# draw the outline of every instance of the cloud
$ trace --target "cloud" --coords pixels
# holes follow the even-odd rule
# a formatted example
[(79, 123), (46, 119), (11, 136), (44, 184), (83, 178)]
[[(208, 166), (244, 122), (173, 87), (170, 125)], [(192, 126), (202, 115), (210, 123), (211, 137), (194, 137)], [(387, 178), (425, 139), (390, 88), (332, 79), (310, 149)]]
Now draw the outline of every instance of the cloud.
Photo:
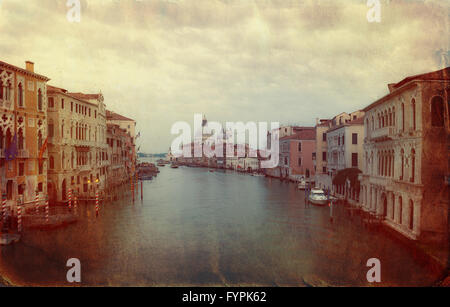
[(304, 125), (313, 125), (316, 117), (330, 117), (342, 111), (352, 111), (361, 108), (387, 92), (386, 84), (401, 80), (406, 76), (438, 69), (436, 52), (449, 50), (448, 1), (394, 1), (382, 0), (382, 23), (369, 23), (366, 18), (367, 8), (366, 1), (358, 0), (245, 0), (142, 0), (82, 0), (82, 23), (69, 23), (66, 17), (67, 9), (64, 1), (42, 0), (3, 0), (0, 5), (0, 59), (22, 67), (25, 60), (34, 60), (36, 71), (52, 78), (50, 84), (74, 91), (93, 92), (102, 91), (110, 109), (136, 119), (141, 133), (142, 150), (150, 152), (166, 151), (171, 142), (170, 127), (177, 120), (192, 122), (194, 113), (205, 112), (209, 119), (223, 122), (242, 120), (293, 122)]

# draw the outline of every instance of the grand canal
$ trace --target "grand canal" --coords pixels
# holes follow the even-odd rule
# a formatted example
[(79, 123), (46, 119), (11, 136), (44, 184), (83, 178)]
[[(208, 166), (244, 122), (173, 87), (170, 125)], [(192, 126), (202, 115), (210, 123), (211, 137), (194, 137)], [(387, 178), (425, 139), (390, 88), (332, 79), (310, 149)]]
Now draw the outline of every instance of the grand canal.
[(382, 285), (431, 285), (438, 277), (417, 262), (402, 244), (377, 232), (367, 230), (354, 218), (352, 222), (342, 209), (336, 209), (335, 223), (330, 223), (328, 207), (305, 207), (303, 193), (293, 184), (273, 179), (219, 171), (212, 173), (206, 169), (188, 168), (172, 169), (164, 167), (156, 179), (144, 183), (144, 201), (138, 200), (133, 204), (129, 197), (113, 203), (102, 204), (100, 216), (96, 218), (94, 205), (82, 205), (79, 209), (80, 221), (65, 228), (48, 231), (26, 231), (20, 243), (1, 248), (0, 272), (19, 285), (69, 285), (66, 280), (66, 263), (69, 258), (78, 258), (81, 262), (82, 285), (141, 286), (179, 286), (184, 285), (213, 286), (217, 285), (304, 286), (304, 278), (317, 278), (333, 285), (347, 285), (366, 286), (367, 260), (374, 257), (381, 260)]

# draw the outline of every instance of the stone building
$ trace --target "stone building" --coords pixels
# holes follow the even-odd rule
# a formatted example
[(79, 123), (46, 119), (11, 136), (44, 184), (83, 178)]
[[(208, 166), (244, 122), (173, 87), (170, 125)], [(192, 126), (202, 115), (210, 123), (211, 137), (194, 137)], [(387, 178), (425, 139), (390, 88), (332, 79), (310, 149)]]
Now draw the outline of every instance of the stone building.
[(120, 125), (111, 124), (107, 124), (107, 133), (108, 155), (110, 163), (107, 173), (106, 183), (108, 188), (114, 188), (122, 184), (129, 182), (131, 174), (131, 163), (129, 157), (131, 149), (130, 145), (132, 142), (130, 134), (124, 129), (120, 128)]
[(389, 93), (366, 107), (364, 157), (363, 173), (360, 177), (361, 183), (361, 194), (360, 203), (363, 208), (384, 216), (384, 225), (413, 240), (436, 241), (445, 240), (448, 235), (448, 219), (449, 201), (447, 177), (449, 173), (449, 163), (450, 97), (449, 98), (450, 78), (450, 67), (434, 72), (408, 77), (397, 83), (388, 85)]
[(327, 119), (317, 119), (315, 128), (316, 134), (316, 156), (314, 161), (315, 177), (316, 187), (322, 188), (331, 187), (331, 183), (328, 178), (327, 163), (328, 152), (327, 141), (327, 132), (331, 125), (331, 120)]
[(317, 124), (316, 138), (317, 144), (316, 166), (318, 174), (316, 176), (316, 186), (333, 191), (333, 193), (339, 196), (345, 196), (347, 187), (334, 187), (332, 181), (339, 171), (349, 168), (356, 168), (361, 169), (363, 162), (363, 147), (364, 133), (363, 122), (364, 112), (360, 110), (349, 113), (343, 112), (337, 115), (330, 120), (323, 120)]
[(15, 203), (19, 195), (23, 196), (24, 202), (32, 202), (35, 198), (36, 192), (43, 194), (47, 193), (47, 149), (46, 145), (47, 133), (47, 83), (50, 79), (34, 72), (34, 63), (27, 61), (25, 69), (0, 61), (0, 124), (1, 192), (5, 193), (10, 207), (15, 207)]
[(131, 139), (129, 140), (130, 144), (130, 152), (127, 158), (131, 166), (131, 173), (134, 174), (137, 156), (136, 147), (136, 137), (137, 139), (136, 130), (136, 121), (114, 112), (106, 110), (106, 119), (108, 124), (112, 124), (117, 125), (122, 129), (129, 135)]
[(54, 202), (65, 202), (68, 198), (68, 192), (70, 188), (81, 198), (94, 197), (97, 178), (101, 189), (105, 187), (106, 171), (108, 164), (108, 158), (106, 138), (106, 122), (104, 101), (102, 94), (71, 93), (64, 89), (48, 85), (48, 107), (49, 149), (48, 192), (50, 200)]

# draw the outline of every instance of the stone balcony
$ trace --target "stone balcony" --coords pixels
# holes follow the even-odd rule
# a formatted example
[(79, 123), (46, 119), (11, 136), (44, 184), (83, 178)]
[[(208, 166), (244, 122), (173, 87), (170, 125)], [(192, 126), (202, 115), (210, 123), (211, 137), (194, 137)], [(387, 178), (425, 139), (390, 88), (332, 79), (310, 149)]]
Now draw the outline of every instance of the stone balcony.
[(20, 149), (22, 150), (18, 150), (18, 154), (17, 157), (20, 158), (30, 158), (30, 156), (29, 151), (25, 149)]
[(395, 129), (396, 128), (391, 126), (389, 127), (385, 127), (376, 129), (370, 132), (369, 136), (366, 139), (366, 141), (372, 141), (388, 139), (393, 138), (396, 132)]

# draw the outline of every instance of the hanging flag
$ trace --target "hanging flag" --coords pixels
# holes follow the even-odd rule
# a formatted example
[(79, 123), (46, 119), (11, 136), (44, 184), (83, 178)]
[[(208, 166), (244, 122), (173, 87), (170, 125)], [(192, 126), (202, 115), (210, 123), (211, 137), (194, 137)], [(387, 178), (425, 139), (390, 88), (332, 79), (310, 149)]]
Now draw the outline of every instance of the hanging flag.
[(47, 147), (48, 141), (48, 137), (47, 137), (42, 146), (40, 150), (39, 157), (39, 165), (42, 165), (43, 161), (43, 156), (45, 151)]
[(8, 148), (5, 149), (5, 160), (8, 162), (13, 160), (16, 159), (17, 155), (18, 155), (17, 144), (17, 135), (14, 135), (13, 139)]

